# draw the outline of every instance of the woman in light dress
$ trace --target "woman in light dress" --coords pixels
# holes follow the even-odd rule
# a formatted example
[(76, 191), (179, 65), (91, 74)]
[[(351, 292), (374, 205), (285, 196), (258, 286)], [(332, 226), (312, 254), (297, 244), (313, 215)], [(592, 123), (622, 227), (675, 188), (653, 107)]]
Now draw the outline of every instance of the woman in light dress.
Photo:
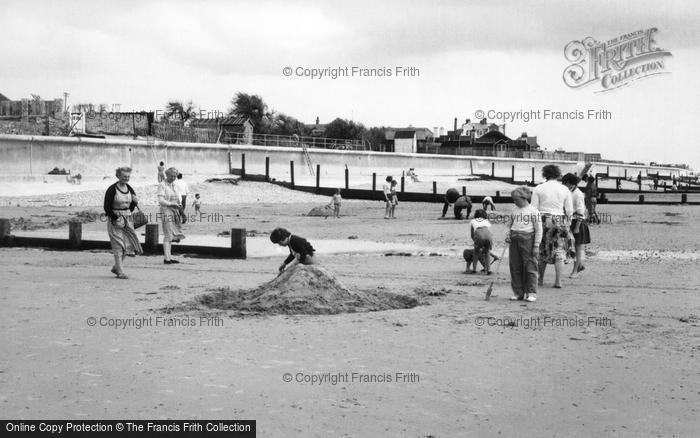
[(163, 240), (164, 264), (176, 264), (180, 262), (172, 257), (171, 250), (172, 246), (172, 242), (178, 242), (186, 237), (182, 231), (182, 224), (183, 208), (181, 203), (181, 199), (173, 183), (174, 183), (179, 173), (176, 168), (172, 167), (165, 171), (165, 181), (161, 182), (157, 190), (158, 202), (160, 207), (159, 211), (163, 229)]

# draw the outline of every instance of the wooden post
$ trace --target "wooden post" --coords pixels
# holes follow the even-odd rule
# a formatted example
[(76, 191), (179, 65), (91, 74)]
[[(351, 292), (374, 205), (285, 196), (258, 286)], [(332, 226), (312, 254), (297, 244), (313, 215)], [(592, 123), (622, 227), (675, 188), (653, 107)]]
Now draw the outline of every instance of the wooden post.
[(346, 190), (349, 189), (349, 171), (347, 167), (345, 169), (345, 188)]
[(402, 175), (401, 180), (401, 188), (400, 192), (403, 193), (404, 193), (405, 189), (405, 179)]
[(608, 178), (610, 175), (610, 166), (606, 166), (606, 172)]
[(375, 192), (376, 190), (376, 172), (373, 172), (372, 177), (372, 191)]
[(265, 158), (265, 177), (266, 181), (269, 181), (270, 179), (270, 158), (269, 156)]
[(535, 185), (535, 167), (532, 167), (531, 172), (531, 184), (534, 185)]
[(294, 176), (294, 161), (290, 161), (290, 169), (291, 185), (292, 189), (295, 185)]
[(462, 196), (466, 196), (466, 186), (462, 186)]
[(244, 179), (245, 179), (246, 170), (245, 167), (245, 153), (242, 153), (241, 156), (241, 178)]
[(491, 171), (491, 176), (492, 178), (495, 177), (495, 162), (492, 162)]
[(515, 165), (512, 165), (511, 174), (511, 182), (514, 183), (515, 181)]
[(233, 258), (246, 259), (247, 255), (246, 244), (246, 229), (242, 229), (233, 228), (231, 231), (231, 253)]
[(437, 185), (436, 181), (433, 181), (432, 184), (432, 190), (434, 195), (437, 195)]
[(228, 154), (229, 174), (233, 174), (232, 156), (232, 152), (229, 151)]
[(159, 234), (159, 228), (158, 224), (146, 224), (145, 233), (145, 240), (144, 251), (147, 253), (152, 254), (156, 253), (158, 244)]
[(628, 179), (628, 170), (626, 167), (624, 170), (624, 178), (627, 179)]
[(316, 194), (320, 194), (320, 164), (317, 164), (316, 169)]
[(1, 245), (5, 244), (6, 240), (9, 240), (9, 236), (11, 235), (11, 227), (10, 220), (8, 219), (4, 218), (0, 219), (0, 245)]
[(500, 191), (496, 191), (496, 198), (500, 198)]
[(69, 221), (69, 235), (68, 239), (70, 248), (78, 249), (81, 247), (82, 235), (82, 223), (75, 221)]

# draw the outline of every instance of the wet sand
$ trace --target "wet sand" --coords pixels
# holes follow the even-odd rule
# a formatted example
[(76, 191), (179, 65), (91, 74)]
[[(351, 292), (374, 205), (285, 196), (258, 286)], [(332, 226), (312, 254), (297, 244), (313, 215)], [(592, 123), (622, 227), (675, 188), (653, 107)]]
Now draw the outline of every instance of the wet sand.
[[(465, 274), (460, 255), (324, 254), (321, 263), (351, 289), (417, 295), (424, 304), (412, 309), (327, 316), (231, 316), (221, 311), (169, 314), (157, 311), (219, 288), (252, 288), (272, 279), (284, 254), (235, 261), (180, 257), (181, 266), (164, 266), (160, 256), (140, 257), (126, 261), (127, 282), (110, 275), (111, 255), (106, 252), (60, 252), (18, 248), (0, 249), (0, 277), (4, 279), (0, 323), (4, 334), (0, 359), (0, 402), (6, 418), (237, 418), (258, 420), (259, 436), (447, 437), (462, 436), (693, 436), (699, 428), (700, 278), (697, 274), (697, 207), (601, 206), (599, 211), (609, 213), (609, 224), (592, 227), (587, 268), (579, 280), (564, 280), (564, 289), (554, 289), (551, 266), (535, 304), (511, 303), (506, 263), (495, 277), (494, 297), (488, 303), (482, 299), (491, 277)], [(445, 248), (469, 246), (467, 222), (437, 219), (441, 205), (400, 203), (395, 221), (383, 220), (383, 203), (344, 200), (341, 220), (302, 216), (319, 202), (223, 205), (210, 209), (228, 216), (225, 221), (187, 224), (189, 234), (213, 234), (242, 226), (262, 237), (278, 225), (310, 239), (356, 239)], [(0, 217), (52, 214), (59, 218), (85, 207), (0, 207)], [(295, 380), (324, 373), (349, 380), (311, 384)], [(100, 326), (103, 322), (132, 320), (132, 326), (118, 329)], [(104, 223), (85, 224), (85, 230), (104, 231)], [(177, 318), (183, 324), (173, 327), (158, 318)], [(499, 240), (506, 228), (496, 223), (494, 233)], [(371, 374), (375, 383), (351, 380)], [(152, 324), (136, 329), (135, 320)], [(95, 327), (87, 324), (90, 317), (98, 318)]]

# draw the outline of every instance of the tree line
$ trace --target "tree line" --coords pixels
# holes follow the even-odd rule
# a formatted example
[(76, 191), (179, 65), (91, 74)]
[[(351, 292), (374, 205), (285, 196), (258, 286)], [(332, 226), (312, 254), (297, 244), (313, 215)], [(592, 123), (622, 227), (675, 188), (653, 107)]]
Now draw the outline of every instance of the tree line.
[[(254, 123), (254, 132), (260, 134), (269, 134), (290, 136), (294, 135), (307, 136), (311, 135), (312, 128), (308, 128), (304, 123), (292, 116), (271, 109), (259, 95), (238, 92), (231, 100), (231, 105), (227, 112), (226, 116), (247, 117)], [(336, 118), (325, 126), (323, 137), (330, 138), (367, 141), (374, 147), (378, 147), (385, 139), (385, 127), (366, 127), (361, 123), (341, 118)], [(168, 118), (178, 118), (184, 122), (196, 116), (197, 112), (196, 105), (191, 101), (185, 102), (178, 100), (174, 100), (167, 103), (166, 108), (166, 114)]]

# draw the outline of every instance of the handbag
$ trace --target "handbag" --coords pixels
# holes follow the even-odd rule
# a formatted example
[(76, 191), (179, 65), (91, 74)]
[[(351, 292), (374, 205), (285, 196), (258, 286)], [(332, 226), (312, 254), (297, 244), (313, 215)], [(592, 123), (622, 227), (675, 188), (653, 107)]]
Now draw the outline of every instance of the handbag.
[(132, 213), (133, 222), (134, 224), (134, 228), (137, 229), (147, 224), (148, 222), (148, 216), (140, 210), (137, 205), (136, 209), (138, 210)]

